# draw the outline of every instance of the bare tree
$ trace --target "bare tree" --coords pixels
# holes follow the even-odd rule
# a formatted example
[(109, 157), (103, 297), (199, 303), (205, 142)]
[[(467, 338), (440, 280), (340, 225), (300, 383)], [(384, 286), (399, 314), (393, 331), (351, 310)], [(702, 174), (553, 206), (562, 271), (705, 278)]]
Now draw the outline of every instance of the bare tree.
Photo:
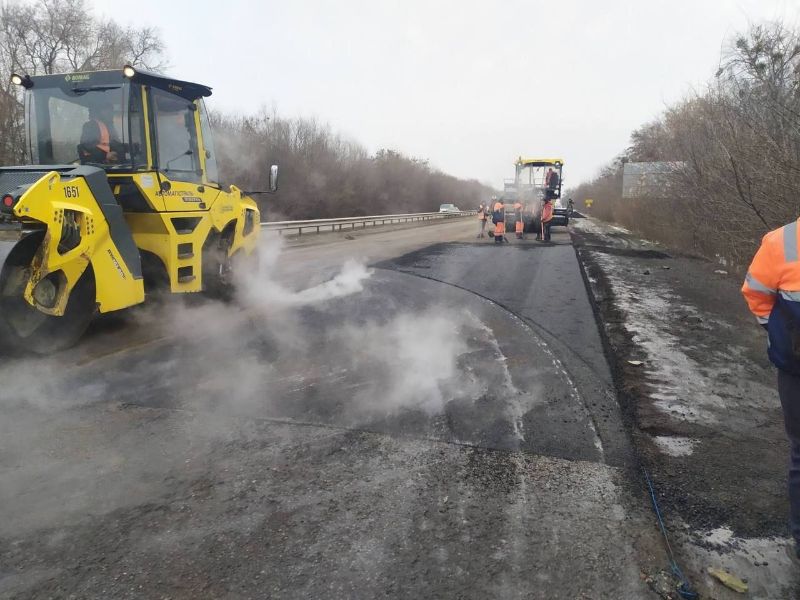
[(452, 202), (464, 208), (473, 207), (493, 193), (491, 189), (476, 181), (465, 181), (440, 172), (430, 167), (426, 160), (408, 157), (394, 150), (384, 148), (372, 156), (357, 142), (331, 131), (329, 127), (314, 119), (284, 119), (274, 111), (247, 116), (212, 115), (219, 163), (225, 178), (246, 189), (266, 189), (268, 173), (267, 166), (272, 163), (280, 163), (282, 184), (278, 194), (262, 200), (262, 208), (269, 218), (318, 218), (404, 212), (435, 211), (441, 203)]
[(676, 171), (669, 197), (657, 199), (621, 199), (619, 187), (615, 191), (607, 184), (613, 179), (608, 173), (580, 187), (580, 193), (598, 197), (595, 210), (605, 218), (618, 221), (647, 235), (710, 257), (723, 257), (735, 265), (745, 266), (765, 231), (797, 218), (800, 213), (800, 32), (789, 29), (779, 22), (755, 25), (746, 33), (736, 37), (722, 57), (716, 77), (705, 90), (669, 108), (659, 119), (634, 131), (625, 158), (636, 161), (651, 160), (682, 161), (685, 167)]
[(35, 0), (27, 2), (0, 2), (0, 164), (16, 164), (24, 159), (24, 136), (21, 94), (19, 89), (10, 84), (8, 77), (12, 72), (40, 75), (68, 72), (120, 68), (126, 64), (157, 71), (166, 68), (164, 45), (157, 30), (151, 27), (123, 27), (112, 20), (99, 20), (92, 15), (83, 0)]

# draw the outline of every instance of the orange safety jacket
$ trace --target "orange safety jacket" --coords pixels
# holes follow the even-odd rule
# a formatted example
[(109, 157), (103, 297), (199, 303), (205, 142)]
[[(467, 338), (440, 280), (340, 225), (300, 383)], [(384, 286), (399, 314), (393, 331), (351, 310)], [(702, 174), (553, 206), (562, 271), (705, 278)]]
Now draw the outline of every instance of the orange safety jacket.
[(553, 219), (553, 206), (551, 202), (545, 202), (542, 212), (542, 216), (541, 219), (543, 223), (547, 223)]
[(505, 206), (500, 200), (493, 205), (492, 213), (492, 219), (493, 223), (504, 222), (505, 218)]
[(111, 151), (110, 142), (110, 137), (109, 130), (106, 124), (98, 119), (94, 120), (98, 127), (100, 135), (99, 141), (95, 146), (106, 154), (107, 154)]
[(754, 257), (747, 273), (742, 290), (750, 310), (761, 324), (766, 327), (769, 335), (768, 354), (771, 361), (781, 370), (800, 375), (800, 250), (798, 244), (800, 221), (796, 221), (768, 233), (763, 237), (761, 245)]
[(524, 223), (522, 217), (523, 204), (517, 200), (513, 206), (515, 214), (515, 232), (519, 234), (523, 232)]

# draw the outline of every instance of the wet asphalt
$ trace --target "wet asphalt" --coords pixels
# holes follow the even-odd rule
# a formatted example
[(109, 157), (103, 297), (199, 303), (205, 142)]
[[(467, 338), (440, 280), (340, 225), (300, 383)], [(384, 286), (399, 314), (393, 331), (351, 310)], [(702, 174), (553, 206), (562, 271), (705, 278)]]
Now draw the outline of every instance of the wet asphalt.
[(267, 301), (262, 311), (242, 310), (210, 302), (168, 304), (101, 325), (76, 351), (45, 359), (9, 360), (1, 367), (0, 482), (0, 597), (341, 598), (407, 597), (504, 598), (648, 597), (640, 573), (659, 568), (662, 558), (652, 522), (624, 485), (630, 453), (581, 270), (566, 232), (557, 232), (551, 245), (519, 240), (499, 247), (474, 239), (472, 224), (450, 224), (287, 248), (275, 277), (293, 287), (331, 278), (347, 257), (362, 257), (372, 269), (361, 291), (307, 306), (277, 306)]

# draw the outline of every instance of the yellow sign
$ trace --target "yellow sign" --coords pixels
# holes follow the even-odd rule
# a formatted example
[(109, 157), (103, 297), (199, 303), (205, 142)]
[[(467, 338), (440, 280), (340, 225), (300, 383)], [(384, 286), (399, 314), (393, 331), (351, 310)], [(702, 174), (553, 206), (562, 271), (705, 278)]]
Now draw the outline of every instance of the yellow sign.
[(585, 199), (585, 205), (588, 209), (589, 208), (591, 207), (593, 203), (593, 199)]

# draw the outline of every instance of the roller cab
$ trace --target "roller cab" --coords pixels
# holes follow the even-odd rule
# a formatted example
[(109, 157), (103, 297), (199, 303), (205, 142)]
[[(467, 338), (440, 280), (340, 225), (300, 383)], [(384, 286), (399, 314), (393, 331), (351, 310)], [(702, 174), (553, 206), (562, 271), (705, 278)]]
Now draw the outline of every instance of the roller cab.
[[(123, 309), (143, 302), (148, 292), (160, 287), (174, 293), (206, 292), (220, 297), (230, 294), (232, 262), (254, 253), (260, 228), (260, 213), (254, 200), (234, 186), (221, 186), (210, 124), (203, 99), (212, 93), (208, 86), (168, 78), (127, 67), (121, 70), (32, 77), (14, 75), (11, 80), (24, 88), (28, 165), (0, 168), (0, 343), (36, 352), (48, 352), (74, 344), (95, 314)], [(276, 189), (277, 167), (270, 169), (270, 192)]]

